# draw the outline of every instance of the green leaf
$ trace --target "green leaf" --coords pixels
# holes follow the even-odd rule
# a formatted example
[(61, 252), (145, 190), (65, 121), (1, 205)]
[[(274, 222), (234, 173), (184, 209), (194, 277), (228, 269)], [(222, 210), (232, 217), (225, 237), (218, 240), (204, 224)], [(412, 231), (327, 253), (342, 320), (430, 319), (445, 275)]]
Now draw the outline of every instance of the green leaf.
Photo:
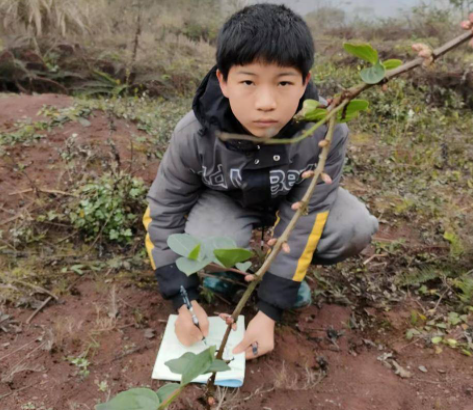
[(378, 52), (369, 44), (365, 43), (357, 44), (349, 43), (345, 43), (344, 48), (347, 52), (368, 62), (374, 65), (378, 62)]
[(406, 339), (409, 340), (413, 339), (413, 337), (418, 335), (421, 333), (416, 329), (411, 329), (413, 328), (409, 329), (408, 329), (406, 333)]
[(187, 368), (187, 367), (192, 360), (196, 355), (194, 353), (188, 352), (187, 352), (177, 359), (173, 359), (166, 362), (165, 363), (165, 364), (169, 369), (172, 372), (178, 374), (183, 374)]
[(193, 260), (183, 257), (181, 257), (176, 260), (176, 264), (179, 270), (183, 272), (188, 276), (197, 272), (202, 269), (210, 263), (211, 263), (211, 259), (210, 259), (206, 257), (204, 259), (200, 260)]
[(184, 354), (179, 358), (165, 362), (165, 365), (174, 373), (182, 375), (181, 382), (181, 387), (189, 383), (200, 375), (203, 374), (209, 373), (211, 368), (215, 367), (217, 371), (224, 371), (229, 370), (219, 362), (222, 362), (226, 365), (223, 361), (214, 359), (216, 348), (216, 346), (211, 346), (197, 355), (193, 353), (188, 352)]
[(210, 348), (205, 350), (193, 358), (188, 365), (185, 371), (182, 375), (181, 381), (181, 385), (186, 385), (200, 375), (208, 372), (207, 370), (210, 366), (214, 359), (215, 346), (211, 346)]
[(215, 249), (214, 252), (215, 255), (222, 264), (227, 268), (234, 267), (236, 263), (242, 262), (248, 259), (253, 256), (253, 252), (246, 249), (240, 248), (236, 248), (232, 249)]
[(230, 366), (224, 361), (219, 359), (215, 359), (211, 364), (209, 368), (207, 369), (206, 373), (209, 372), (222, 372), (226, 371), (231, 370)]
[(311, 99), (306, 99), (308, 100), (304, 100), (303, 105), (300, 111), (296, 114), (295, 119), (298, 120), (309, 120), (311, 119), (307, 118), (314, 110), (318, 109), (321, 105), (319, 101)]
[(455, 312), (449, 312), (448, 319), (448, 320), (453, 326), (457, 325), (462, 321), (459, 314)]
[[(361, 111), (366, 110), (369, 106), (369, 102), (365, 100), (353, 99), (347, 106), (345, 111), (343, 110), (337, 113), (337, 121), (343, 123), (351, 120), (357, 117)], [(341, 117), (345, 114), (344, 118)]]
[(163, 403), (164, 403), (166, 399), (178, 389), (182, 386), (176, 383), (168, 383), (157, 390), (157, 394), (162, 404)]
[(441, 341), (442, 343), (443, 337), (439, 336), (435, 336), (437, 337), (433, 337), (431, 340), (432, 343), (435, 344), (439, 344)]
[(198, 260), (199, 255), (201, 247), (201, 246), (200, 242), (189, 254), (188, 258), (192, 260)]
[(398, 59), (389, 59), (387, 60), (382, 62), (382, 64), (385, 68), (387, 70), (391, 70), (396, 68), (402, 65), (402, 61)]
[(456, 348), (458, 346), (458, 342), (457, 340), (452, 338), (448, 338), (447, 340), (447, 344), (452, 348)]
[(317, 122), (323, 119), (324, 119), (327, 114), (327, 110), (323, 108), (316, 108), (316, 109), (308, 113), (304, 116), (304, 120), (309, 121)]
[(243, 272), (245, 272), (251, 267), (252, 263), (251, 261), (246, 261), (248, 262), (238, 263), (235, 264), (236, 268)]
[(219, 265), (222, 265), (214, 253), (215, 249), (225, 248), (230, 249), (237, 248), (237, 244), (232, 238), (226, 237), (211, 237), (205, 239), (203, 243), (203, 254), (213, 262)]
[(385, 72), (386, 70), (385, 68), (380, 62), (377, 63), (371, 67), (366, 68), (360, 71), (360, 75), (363, 81), (368, 84), (376, 84), (380, 82), (385, 76)]
[(160, 404), (160, 400), (157, 394), (153, 391), (146, 388), (134, 388), (120, 393), (107, 403), (99, 404), (95, 406), (95, 410), (157, 410)]
[(178, 254), (182, 256), (187, 257), (192, 253), (200, 242), (198, 239), (188, 234), (172, 234), (167, 238), (167, 243), (171, 250)]

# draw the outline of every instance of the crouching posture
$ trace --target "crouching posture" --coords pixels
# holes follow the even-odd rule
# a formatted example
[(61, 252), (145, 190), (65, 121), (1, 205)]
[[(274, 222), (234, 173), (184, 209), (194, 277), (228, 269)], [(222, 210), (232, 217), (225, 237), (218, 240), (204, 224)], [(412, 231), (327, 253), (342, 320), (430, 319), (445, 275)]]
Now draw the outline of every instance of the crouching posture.
[[(187, 276), (177, 269), (175, 262), (178, 257), (166, 244), (168, 236), (175, 233), (188, 233), (202, 239), (211, 236), (230, 236), (242, 247), (248, 247), (253, 228), (257, 226), (274, 226), (274, 236), (279, 237), (295, 214), (290, 205), (301, 200), (310, 182), (302, 178), (302, 172), (316, 168), (321, 150), (319, 144), (328, 129), (322, 126), (311, 136), (295, 144), (259, 144), (243, 140), (222, 141), (217, 136), (219, 132), (276, 138), (295, 138), (314, 124), (294, 121), (293, 116), (300, 110), (305, 99), (320, 99), (311, 78), (310, 70), (314, 61), (313, 39), (305, 21), (286, 7), (269, 4), (258, 4), (243, 9), (230, 17), (218, 34), (217, 63), (204, 78), (195, 95), (192, 109), (177, 124), (148, 196), (149, 206), (144, 217), (147, 232), (146, 245), (163, 297), (171, 301), (179, 313), (175, 332), (182, 343), (189, 345), (201, 339), (208, 331), (207, 315), (197, 301), (199, 281), (197, 275)], [(329, 184), (320, 182), (310, 201), (308, 214), (300, 218), (288, 242), (290, 252), (279, 254), (260, 284), (258, 291), (258, 312), (249, 324), (243, 341), (235, 348), (234, 353), (245, 352), (248, 359), (255, 358), (272, 350), (274, 346), (274, 328), (284, 310), (305, 306), (311, 303), (311, 293), (304, 279), (310, 264), (332, 264), (357, 254), (367, 245), (378, 228), (378, 222), (358, 199), (339, 186), (349, 132), (345, 124), (338, 124), (335, 130), (325, 169), (333, 182)], [(179, 292), (181, 285), (186, 289), (200, 323), (202, 332), (195, 326)], [(206, 278), (203, 285), (217, 292), (234, 292), (228, 284), (213, 278)], [(253, 350), (257, 341), (258, 351)]]

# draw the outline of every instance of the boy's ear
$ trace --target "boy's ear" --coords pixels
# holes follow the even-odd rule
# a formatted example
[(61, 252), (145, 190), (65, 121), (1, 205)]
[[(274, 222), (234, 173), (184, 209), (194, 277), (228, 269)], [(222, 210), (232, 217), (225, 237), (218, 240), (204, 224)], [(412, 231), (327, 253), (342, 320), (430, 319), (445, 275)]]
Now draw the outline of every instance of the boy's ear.
[(311, 72), (309, 72), (306, 77), (304, 83), (305, 86), (307, 86), (311, 78)]
[(218, 69), (216, 71), (216, 75), (219, 82), (220, 87), (223, 95), (227, 98), (228, 98), (227, 91), (227, 83), (224, 79), (222, 72)]

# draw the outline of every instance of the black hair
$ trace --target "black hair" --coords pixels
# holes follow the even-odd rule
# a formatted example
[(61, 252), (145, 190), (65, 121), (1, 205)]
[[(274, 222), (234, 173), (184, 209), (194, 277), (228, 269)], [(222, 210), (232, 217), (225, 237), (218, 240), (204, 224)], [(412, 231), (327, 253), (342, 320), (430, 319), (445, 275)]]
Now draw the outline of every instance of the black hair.
[(250, 64), (254, 62), (274, 63), (280, 66), (294, 67), (299, 70), (305, 80), (314, 62), (314, 42), (310, 30), (303, 18), (284, 5), (269, 4), (265, 3), (246, 7), (232, 15), (225, 23), (219, 31), (216, 54), (217, 66), (222, 73), (226, 82), (231, 66)]

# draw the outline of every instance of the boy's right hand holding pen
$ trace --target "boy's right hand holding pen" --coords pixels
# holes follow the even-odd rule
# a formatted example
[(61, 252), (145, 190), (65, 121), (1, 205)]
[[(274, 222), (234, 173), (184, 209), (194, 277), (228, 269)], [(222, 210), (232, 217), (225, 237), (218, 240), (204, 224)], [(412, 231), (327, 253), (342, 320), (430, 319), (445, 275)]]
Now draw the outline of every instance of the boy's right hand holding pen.
[(178, 339), (184, 346), (190, 346), (208, 336), (209, 328), (209, 324), (208, 317), (204, 309), (199, 304), (196, 300), (191, 301), (193, 310), (199, 322), (199, 328), (194, 324), (191, 313), (185, 303), (178, 310), (178, 317), (175, 324), (175, 332)]

